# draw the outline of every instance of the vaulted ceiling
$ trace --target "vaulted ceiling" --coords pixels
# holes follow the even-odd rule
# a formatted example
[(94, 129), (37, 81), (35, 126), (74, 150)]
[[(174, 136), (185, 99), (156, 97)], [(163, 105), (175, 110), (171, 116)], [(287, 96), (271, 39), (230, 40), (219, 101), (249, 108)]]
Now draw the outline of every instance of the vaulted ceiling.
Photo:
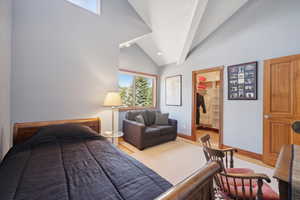
[(173, 63), (181, 64), (185, 61), (190, 51), (200, 45), (203, 41), (241, 8), (248, 0), (195, 0), (128, 0), (131, 5), (145, 22), (152, 30), (151, 33), (124, 43), (119, 46), (124, 49), (133, 43), (135, 43), (140, 46), (153, 60), (158, 66), (162, 66)]

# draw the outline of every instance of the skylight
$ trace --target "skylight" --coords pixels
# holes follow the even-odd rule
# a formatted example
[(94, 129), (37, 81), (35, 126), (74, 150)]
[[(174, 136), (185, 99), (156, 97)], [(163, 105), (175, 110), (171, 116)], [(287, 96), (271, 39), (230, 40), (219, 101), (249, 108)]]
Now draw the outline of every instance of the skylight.
[(65, 0), (80, 7), (90, 11), (98, 15), (100, 15), (100, 12), (101, 0)]

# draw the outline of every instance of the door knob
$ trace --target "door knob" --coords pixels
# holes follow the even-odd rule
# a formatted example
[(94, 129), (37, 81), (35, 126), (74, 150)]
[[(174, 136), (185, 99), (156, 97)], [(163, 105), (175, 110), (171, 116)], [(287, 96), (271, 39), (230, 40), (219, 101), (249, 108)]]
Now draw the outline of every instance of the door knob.
[(300, 121), (297, 121), (292, 124), (292, 129), (295, 131), (293, 132), (300, 133)]
[(265, 119), (269, 119), (270, 116), (268, 115), (264, 115), (264, 116)]

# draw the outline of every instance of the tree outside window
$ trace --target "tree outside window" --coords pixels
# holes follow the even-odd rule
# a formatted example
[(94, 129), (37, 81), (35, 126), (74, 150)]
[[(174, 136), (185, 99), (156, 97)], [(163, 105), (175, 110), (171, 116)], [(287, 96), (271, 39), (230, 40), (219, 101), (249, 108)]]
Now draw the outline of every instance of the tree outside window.
[(155, 107), (155, 95), (156, 95), (155, 91), (156, 77), (144, 76), (137, 74), (128, 73), (120, 72), (119, 75), (119, 83), (120, 95), (122, 99), (124, 105), (126, 105), (130, 108), (138, 108), (151, 107)]

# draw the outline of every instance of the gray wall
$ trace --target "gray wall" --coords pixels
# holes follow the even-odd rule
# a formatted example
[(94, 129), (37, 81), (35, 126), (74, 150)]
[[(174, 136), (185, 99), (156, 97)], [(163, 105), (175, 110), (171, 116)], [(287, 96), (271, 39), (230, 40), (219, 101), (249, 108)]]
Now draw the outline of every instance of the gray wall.
[(111, 130), (111, 114), (110, 110), (101, 106), (106, 92), (117, 88), (117, 78), (119, 51), (119, 44), (150, 32), (150, 30), (139, 17), (126, 0), (102, 0), (101, 16), (96, 15), (62, 0), (14, 0), (13, 7), (14, 22), (13, 27), (13, 56), (12, 79), (12, 121), (16, 122), (50, 120), (71, 119), (100, 116), (102, 120), (102, 130)]
[(9, 148), (11, 139), (10, 136), (10, 82), (11, 60), (11, 25), (12, 13), (11, 0), (0, 0), (0, 161), (2, 157), (6, 152)]
[(170, 112), (171, 116), (179, 120), (179, 132), (187, 134), (191, 134), (192, 86), (192, 71), (194, 70), (225, 65), (225, 66), (253, 61), (259, 61), (259, 96), (257, 101), (227, 101), (227, 69), (225, 69), (224, 114), (224, 144), (244, 149), (253, 152), (262, 153), (263, 131), (262, 127), (263, 101), (263, 60), (271, 58), (296, 54), (300, 54), (300, 42), (299, 38), (300, 32), (300, 1), (296, 0), (252, 0), (227, 22), (206, 40), (189, 57), (183, 65), (175, 66), (168, 66), (161, 70), (161, 81), (167, 76), (179, 74), (183, 75), (183, 107), (169, 107), (165, 106), (165, 91), (164, 80), (161, 84), (161, 109), (165, 112)]
[[(127, 48), (124, 48), (120, 49), (119, 66), (119, 68), (124, 69), (140, 72), (155, 74), (158, 74), (158, 67), (152, 60), (138, 45), (135, 44)], [(122, 130), (122, 122), (125, 117), (126, 112), (119, 112), (119, 130)], [(158, 89), (159, 87), (159, 79), (158, 81)]]
[(135, 44), (127, 48), (126, 47), (121, 49), (120, 48), (119, 64), (119, 68), (126, 69), (134, 71), (143, 72), (145, 73), (158, 74), (158, 67), (152, 60), (138, 45)]

